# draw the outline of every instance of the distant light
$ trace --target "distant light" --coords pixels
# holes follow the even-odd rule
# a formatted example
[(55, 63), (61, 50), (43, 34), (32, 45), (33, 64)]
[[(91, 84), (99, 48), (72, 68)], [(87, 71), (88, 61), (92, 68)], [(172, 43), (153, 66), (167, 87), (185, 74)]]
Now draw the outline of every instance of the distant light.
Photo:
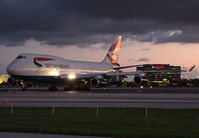
[(166, 68), (163, 66), (152, 66), (152, 68), (158, 69), (159, 68)]
[(168, 81), (168, 79), (167, 78), (163, 78), (163, 81)]
[(70, 79), (75, 79), (76, 77), (76, 75), (74, 74), (69, 74), (68, 77)]

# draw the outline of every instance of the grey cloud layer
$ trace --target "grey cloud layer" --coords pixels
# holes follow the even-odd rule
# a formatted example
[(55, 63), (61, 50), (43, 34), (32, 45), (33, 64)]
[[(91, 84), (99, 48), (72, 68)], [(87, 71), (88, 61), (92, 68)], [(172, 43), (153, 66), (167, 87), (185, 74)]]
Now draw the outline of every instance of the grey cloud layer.
[(23, 45), (25, 41), (31, 39), (52, 45), (60, 46), (65, 45), (71, 45), (75, 44), (80, 47), (84, 47), (90, 44), (101, 42), (110, 43), (118, 35), (123, 35), (127, 38), (138, 40), (144, 42), (164, 43), (171, 42), (188, 42), (195, 43), (199, 42), (199, 34), (198, 36), (199, 29), (198, 25), (199, 23), (199, 19), (197, 15), (199, 12), (199, 2), (196, 0), (163, 0), (95, 0), (59, 0), (61, 1), (49, 0), (0, 0), (0, 44), (8, 46), (18, 46)]
[(151, 60), (148, 58), (142, 57), (144, 58), (141, 58), (137, 60), (134, 61), (142, 62), (146, 62)]

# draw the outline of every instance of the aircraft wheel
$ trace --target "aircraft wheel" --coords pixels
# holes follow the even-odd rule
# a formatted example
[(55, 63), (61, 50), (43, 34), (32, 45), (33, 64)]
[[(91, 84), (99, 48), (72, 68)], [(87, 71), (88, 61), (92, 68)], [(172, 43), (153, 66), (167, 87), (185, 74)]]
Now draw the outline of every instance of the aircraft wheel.
[(90, 89), (90, 87), (84, 86), (83, 87), (79, 87), (75, 90), (80, 91), (89, 91)]
[(54, 85), (52, 85), (49, 89), (49, 91), (52, 91), (50, 92), (54, 91), (58, 91), (57, 87)]
[(64, 91), (70, 91), (74, 90), (73, 86), (70, 86), (68, 85), (64, 87)]

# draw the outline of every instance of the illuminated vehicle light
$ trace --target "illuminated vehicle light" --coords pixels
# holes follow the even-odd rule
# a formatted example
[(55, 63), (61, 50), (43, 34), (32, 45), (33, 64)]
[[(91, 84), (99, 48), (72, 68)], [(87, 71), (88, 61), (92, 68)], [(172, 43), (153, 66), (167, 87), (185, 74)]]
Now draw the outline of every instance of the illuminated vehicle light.
[(69, 77), (67, 78), (71, 79), (75, 79), (76, 78), (75, 74), (71, 74), (67, 76)]

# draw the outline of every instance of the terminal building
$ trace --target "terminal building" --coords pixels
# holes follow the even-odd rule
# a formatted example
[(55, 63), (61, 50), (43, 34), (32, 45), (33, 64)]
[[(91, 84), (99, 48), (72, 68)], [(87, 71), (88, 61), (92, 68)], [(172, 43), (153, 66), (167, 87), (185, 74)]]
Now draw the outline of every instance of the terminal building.
[[(181, 79), (181, 74), (180, 69), (181, 71), (181, 66), (172, 66), (168, 64), (146, 64), (141, 67), (137, 67), (136, 70), (141, 72), (145, 72), (145, 74), (147, 78), (151, 84), (156, 84), (160, 86), (162, 85), (163, 86), (165, 85), (166, 86), (173, 82), (177, 81)], [(166, 71), (171, 71), (173, 70), (179, 70), (179, 72), (165, 72)], [(149, 72), (153, 70), (154, 72)], [(163, 72), (159, 72), (160, 71), (162, 71), (163, 71)], [(157, 71), (159, 71), (158, 72), (155, 72), (156, 71)]]

